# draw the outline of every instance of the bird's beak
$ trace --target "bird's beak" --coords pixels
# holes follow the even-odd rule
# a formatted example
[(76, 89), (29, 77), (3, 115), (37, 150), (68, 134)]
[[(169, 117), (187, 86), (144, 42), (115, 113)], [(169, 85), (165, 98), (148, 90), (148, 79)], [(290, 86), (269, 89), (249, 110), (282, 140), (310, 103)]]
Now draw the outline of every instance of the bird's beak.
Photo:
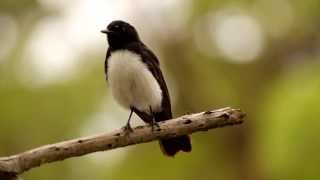
[(106, 34), (112, 32), (107, 29), (103, 29), (105, 30), (101, 30), (101, 33), (105, 33)]

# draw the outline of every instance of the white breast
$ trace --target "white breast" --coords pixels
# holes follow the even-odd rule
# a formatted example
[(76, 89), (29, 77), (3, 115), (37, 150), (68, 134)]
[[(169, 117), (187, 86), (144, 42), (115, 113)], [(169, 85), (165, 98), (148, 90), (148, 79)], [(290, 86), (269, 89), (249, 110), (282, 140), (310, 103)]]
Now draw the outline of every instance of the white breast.
[(147, 68), (145, 64), (142, 61), (139, 55), (134, 53), (127, 50), (119, 50), (112, 53), (108, 60), (108, 79), (109, 85), (111, 89), (112, 94), (119, 104), (126, 108), (134, 107), (141, 111), (149, 112), (151, 105), (152, 111), (156, 112), (161, 110), (162, 92), (160, 87), (158, 83), (152, 74)]

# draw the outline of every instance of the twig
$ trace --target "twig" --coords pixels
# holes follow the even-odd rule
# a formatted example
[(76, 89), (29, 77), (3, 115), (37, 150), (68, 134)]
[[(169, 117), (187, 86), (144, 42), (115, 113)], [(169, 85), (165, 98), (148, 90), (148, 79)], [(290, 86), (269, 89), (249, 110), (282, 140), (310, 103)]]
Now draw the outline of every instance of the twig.
[(4, 176), (14, 177), (15, 175), (20, 174), (30, 169), (41, 165), (47, 163), (58, 161), (99, 151), (104, 151), (117, 148), (135, 144), (144, 143), (163, 138), (169, 138), (192, 133), (198, 131), (206, 131), (215, 128), (238, 124), (242, 123), (245, 116), (245, 114), (238, 109), (226, 108), (199, 113), (182, 116), (168, 121), (159, 122), (159, 128), (156, 128), (152, 133), (150, 125), (139, 126), (135, 127), (132, 133), (125, 135), (125, 132), (121, 129), (108, 133), (75, 139), (54, 144), (47, 145), (24, 152), (16, 155), (0, 158), (0, 179), (5, 179)]

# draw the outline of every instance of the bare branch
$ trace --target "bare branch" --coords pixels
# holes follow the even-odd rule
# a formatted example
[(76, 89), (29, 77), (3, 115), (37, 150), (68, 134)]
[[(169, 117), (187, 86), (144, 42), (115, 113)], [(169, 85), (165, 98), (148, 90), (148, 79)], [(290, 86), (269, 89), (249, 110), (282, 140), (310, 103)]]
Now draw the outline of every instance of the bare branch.
[(215, 128), (238, 124), (242, 123), (245, 116), (245, 114), (239, 110), (228, 108), (221, 109), (199, 113), (182, 116), (168, 121), (159, 122), (159, 128), (156, 128), (152, 133), (150, 125), (139, 126), (135, 127), (133, 132), (127, 135), (125, 133), (122, 129), (107, 133), (62, 142), (54, 144), (47, 145), (37, 148), (12, 156), (0, 158), (0, 176), (9, 175), (13, 178), (16, 174), (20, 174), (30, 169), (41, 165), (47, 163), (58, 161), (99, 151), (104, 151), (117, 148), (135, 144), (144, 143), (164, 138), (169, 138), (192, 133), (198, 131), (206, 131)]

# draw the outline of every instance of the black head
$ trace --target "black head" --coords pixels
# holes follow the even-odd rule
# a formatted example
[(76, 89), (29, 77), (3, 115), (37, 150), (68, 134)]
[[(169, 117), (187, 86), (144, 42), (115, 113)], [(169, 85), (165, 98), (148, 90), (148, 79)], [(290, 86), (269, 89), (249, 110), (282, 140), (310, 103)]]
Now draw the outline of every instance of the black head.
[(114, 21), (109, 24), (106, 29), (101, 31), (102, 33), (106, 33), (107, 34), (109, 46), (116, 49), (122, 48), (126, 45), (130, 43), (140, 41), (139, 38), (138, 34), (134, 27), (128, 23), (127, 23), (123, 21), (117, 20), (118, 21)]

